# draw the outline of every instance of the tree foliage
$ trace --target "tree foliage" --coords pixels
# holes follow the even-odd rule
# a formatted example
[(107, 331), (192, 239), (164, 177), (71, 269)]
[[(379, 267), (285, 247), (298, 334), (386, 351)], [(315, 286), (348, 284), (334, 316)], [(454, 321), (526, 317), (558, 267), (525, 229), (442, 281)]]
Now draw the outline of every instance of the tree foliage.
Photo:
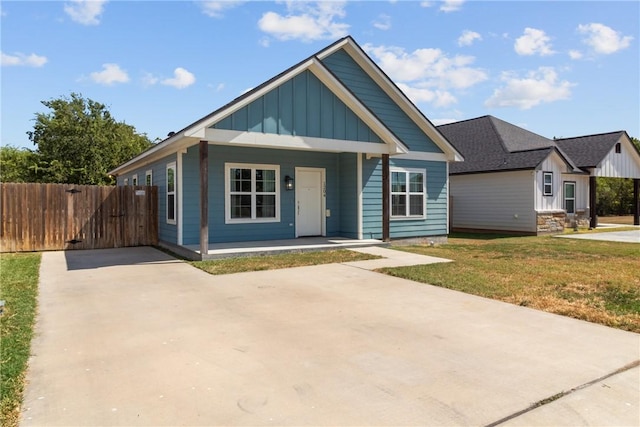
[[(27, 180), (37, 182), (65, 183), (87, 185), (113, 184), (113, 179), (107, 175), (108, 171), (135, 156), (151, 146), (151, 142), (145, 134), (139, 134), (133, 126), (115, 120), (104, 104), (85, 98), (73, 92), (69, 97), (63, 97), (41, 102), (51, 111), (44, 113), (36, 113), (34, 130), (27, 133), (29, 138), (38, 148), (30, 154), (7, 150), (7, 159), (7, 169), (2, 175), (2, 181)], [(24, 156), (28, 161), (29, 173), (25, 172)], [(13, 166), (20, 170), (11, 170)]]
[[(601, 216), (614, 215), (627, 215), (633, 213), (633, 179), (627, 179), (598, 177), (597, 180), (597, 215)], [(640, 140), (631, 136), (632, 143), (640, 150)]]
[(11, 146), (0, 146), (0, 182), (31, 182), (35, 181), (39, 161), (38, 154), (28, 149)]

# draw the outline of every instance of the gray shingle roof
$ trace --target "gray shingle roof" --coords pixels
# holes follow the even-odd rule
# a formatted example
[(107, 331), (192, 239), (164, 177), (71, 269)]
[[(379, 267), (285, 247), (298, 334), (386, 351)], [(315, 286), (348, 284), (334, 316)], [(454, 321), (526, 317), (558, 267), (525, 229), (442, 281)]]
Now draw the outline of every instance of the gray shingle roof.
[[(554, 141), (541, 136), (491, 116), (484, 116), (477, 118), (438, 126), (438, 129), (464, 157), (466, 161), (450, 164), (450, 174), (457, 174), (527, 169), (534, 169), (553, 151), (557, 150)], [(563, 153), (559, 151), (561, 156), (566, 157)]]
[(558, 139), (554, 142), (581, 168), (595, 168), (613, 148), (616, 143), (620, 141), (625, 132), (622, 131), (608, 133), (569, 138)]

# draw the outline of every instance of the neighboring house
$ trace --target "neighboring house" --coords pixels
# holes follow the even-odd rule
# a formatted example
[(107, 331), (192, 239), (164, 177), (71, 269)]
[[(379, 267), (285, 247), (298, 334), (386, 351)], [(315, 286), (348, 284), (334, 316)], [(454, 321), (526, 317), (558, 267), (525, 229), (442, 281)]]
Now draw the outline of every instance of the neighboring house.
[(439, 126), (439, 130), (464, 157), (466, 161), (450, 165), (451, 229), (502, 231), (532, 234), (563, 231), (565, 227), (596, 226), (595, 207), (595, 177), (635, 178), (635, 222), (638, 223), (638, 184), (640, 176), (640, 154), (625, 131), (556, 140), (551, 140), (491, 116), (477, 118)]
[(158, 186), (159, 202), (159, 237), (162, 242), (180, 246), (199, 245), (202, 254), (209, 243), (286, 239), (308, 236), (338, 236), (354, 239), (393, 239), (448, 235), (448, 162), (462, 161), (462, 157), (431, 123), (349, 36), (338, 41), (164, 140), (152, 148), (110, 172), (121, 186), (135, 177), (146, 177), (143, 182)]

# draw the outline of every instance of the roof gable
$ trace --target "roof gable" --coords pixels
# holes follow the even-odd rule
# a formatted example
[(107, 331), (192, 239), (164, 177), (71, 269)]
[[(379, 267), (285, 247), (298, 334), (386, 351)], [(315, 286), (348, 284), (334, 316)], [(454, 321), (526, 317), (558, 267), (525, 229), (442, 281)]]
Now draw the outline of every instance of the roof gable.
[(309, 70), (300, 73), (211, 126), (210, 128), (249, 132), (259, 132), (283, 135), (305, 136), (378, 143), (382, 142), (376, 133)]
[(603, 160), (625, 133), (624, 131), (617, 131), (608, 133), (582, 136), (580, 137), (558, 139), (555, 141), (560, 148), (569, 155), (580, 168), (595, 168)]

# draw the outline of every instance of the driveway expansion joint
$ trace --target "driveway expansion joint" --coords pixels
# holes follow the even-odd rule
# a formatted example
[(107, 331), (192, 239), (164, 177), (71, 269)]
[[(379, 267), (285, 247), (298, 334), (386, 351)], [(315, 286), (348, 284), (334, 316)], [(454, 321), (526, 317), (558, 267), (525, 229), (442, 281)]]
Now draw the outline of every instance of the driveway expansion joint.
[(566, 391), (562, 391), (558, 393), (534, 403), (528, 407), (505, 417), (487, 425), (484, 427), (495, 427), (534, 410), (571, 394), (575, 392), (592, 386), (614, 376), (634, 368), (640, 366), (640, 360), (636, 360), (614, 371)]

